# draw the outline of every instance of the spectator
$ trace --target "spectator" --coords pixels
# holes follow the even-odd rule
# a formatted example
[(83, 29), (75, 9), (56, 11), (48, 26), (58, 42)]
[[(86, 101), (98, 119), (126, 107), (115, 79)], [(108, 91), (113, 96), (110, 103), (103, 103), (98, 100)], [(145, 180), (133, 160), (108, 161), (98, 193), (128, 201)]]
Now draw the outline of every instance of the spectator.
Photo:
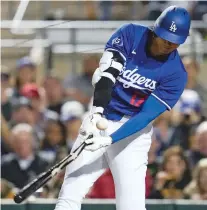
[(44, 102), (46, 101), (42, 98), (40, 97), (43, 97), (43, 93), (41, 93), (41, 91), (43, 92), (44, 90), (40, 88), (38, 88), (38, 86), (34, 83), (29, 83), (24, 85), (23, 86), (20, 90), (20, 94), (23, 96), (27, 98), (31, 101), (31, 104), (33, 107), (37, 112), (41, 112), (44, 108), (45, 106)]
[(190, 172), (187, 160), (185, 156), (184, 155), (184, 151), (178, 146), (174, 146), (165, 151), (163, 160), (162, 169), (161, 171), (157, 173), (155, 181), (154, 188), (150, 196), (150, 198), (157, 199), (180, 199), (184, 198), (184, 195), (183, 190), (187, 185), (190, 182), (191, 178)]
[(26, 123), (32, 126), (34, 130), (35, 135), (37, 136), (38, 140), (41, 140), (43, 137), (43, 133), (44, 133), (43, 129), (39, 123), (38, 118), (38, 114), (37, 116), (35, 110), (33, 107), (30, 100), (22, 96), (21, 97), (15, 98), (13, 101), (13, 107), (12, 118), (10, 124), (12, 126), (13, 126), (19, 123)]
[(56, 157), (58, 149), (66, 145), (66, 140), (65, 129), (63, 125), (60, 121), (56, 120), (50, 120), (46, 122), (45, 129), (45, 136), (42, 142), (40, 150), (41, 150), (41, 156), (48, 160), (49, 162), (53, 162)]
[(186, 187), (184, 191), (187, 197), (194, 200), (207, 200), (207, 158), (204, 158), (199, 161), (195, 169), (194, 170), (194, 175), (193, 179), (190, 184)]
[(50, 110), (46, 108), (46, 98), (44, 89), (39, 87), (34, 83), (32, 83), (24, 85), (20, 91), (21, 95), (22, 95), (27, 98), (31, 101), (31, 105), (34, 110), (35, 114), (36, 118), (37, 116), (37, 122), (38, 120), (39, 124), (44, 124), (45, 121), (50, 120), (57, 120), (59, 117), (58, 113), (54, 111)]
[(191, 146), (191, 142), (196, 128), (203, 119), (202, 116), (201, 107), (201, 103), (199, 95), (194, 91), (193, 90), (185, 89), (174, 109), (174, 117), (176, 117), (176, 120), (178, 124), (173, 129), (172, 134), (170, 140), (170, 145), (180, 145), (185, 149), (189, 149)]
[(35, 121), (35, 117), (34, 115), (33, 108), (32, 108), (30, 100), (22, 96), (21, 97), (14, 99), (12, 105), (12, 109), (13, 109), (11, 121), (11, 126), (13, 126), (19, 123), (27, 123), (31, 125), (34, 125)]
[(198, 77), (200, 69), (200, 67), (196, 60), (190, 57), (184, 57), (182, 60), (186, 70), (188, 74), (188, 81), (186, 87), (187, 89), (191, 89), (196, 91), (201, 99), (203, 107), (203, 114), (206, 115), (207, 111), (207, 86), (206, 86), (199, 81), (198, 82)]
[(35, 64), (33, 63), (29, 57), (24, 57), (17, 61), (16, 72), (16, 77), (15, 86), (14, 90), (13, 97), (19, 97), (21, 95), (19, 91), (25, 84), (36, 82), (36, 76), (37, 68)]
[(34, 139), (33, 132), (33, 130), (31, 126), (27, 124), (18, 124), (12, 129), (11, 134), (11, 142), (12, 148), (14, 152), (13, 154), (9, 154), (3, 157), (2, 158), (1, 174), (3, 178), (12, 183), (18, 188), (21, 188), (30, 181), (34, 179), (40, 173), (46, 170), (48, 163), (39, 157), (37, 153), (35, 151), (35, 143), (36, 139)]
[(203, 121), (198, 127), (196, 131), (195, 141), (193, 147), (193, 148), (190, 152), (190, 159), (193, 165), (193, 166), (197, 164), (199, 160), (200, 160), (207, 157), (207, 121)]
[(79, 74), (73, 72), (72, 74), (70, 73), (66, 78), (63, 83), (64, 86), (66, 90), (66, 94), (69, 98), (69, 99), (78, 101), (83, 104), (87, 107), (88, 103), (89, 103), (91, 98), (93, 95), (93, 89), (92, 82), (91, 84), (93, 74), (95, 70), (98, 66), (99, 61), (99, 57), (96, 55), (89, 55), (91, 56), (86, 56), (84, 57), (83, 68), (83, 72), (81, 75), (77, 75)]
[(79, 129), (81, 125), (83, 116), (84, 114), (84, 108), (82, 104), (76, 101), (69, 101), (64, 104), (61, 109), (61, 113), (60, 118), (61, 120), (64, 124), (66, 128), (67, 136), (67, 141), (68, 151), (70, 151), (71, 150), (73, 145), (77, 138), (79, 133)]
[(11, 80), (11, 75), (9, 70), (8, 67), (4, 66), (1, 66), (1, 110), (4, 117), (6, 121), (9, 121), (11, 119), (11, 115), (12, 111), (11, 102), (10, 100), (12, 95)]
[(61, 84), (61, 82), (59, 78), (54, 75), (50, 75), (46, 77), (44, 81), (43, 86), (45, 90), (46, 98), (47, 109), (51, 110), (60, 114), (60, 112), (62, 105), (64, 102), (64, 90)]

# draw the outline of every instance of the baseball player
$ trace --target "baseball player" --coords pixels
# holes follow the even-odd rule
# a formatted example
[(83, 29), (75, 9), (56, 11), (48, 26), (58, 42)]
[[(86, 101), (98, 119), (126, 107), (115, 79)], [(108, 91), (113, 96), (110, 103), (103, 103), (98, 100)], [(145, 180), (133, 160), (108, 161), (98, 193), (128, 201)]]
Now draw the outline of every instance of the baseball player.
[[(114, 179), (116, 196), (116, 210), (145, 210), (145, 177), (147, 166), (147, 162), (148, 152), (151, 144), (152, 128), (152, 121), (162, 113), (167, 110), (171, 110), (178, 100), (183, 91), (186, 84), (187, 75), (177, 50), (178, 46), (184, 43), (189, 34), (190, 24), (190, 17), (187, 11), (182, 7), (171, 6), (165, 10), (155, 22), (154, 26), (150, 28), (141, 25), (129, 24), (123, 26), (114, 33), (107, 43), (98, 67), (93, 76), (92, 82), (95, 88), (94, 93), (93, 106), (89, 115), (83, 122), (81, 127), (79, 136), (74, 146), (75, 149), (83, 140), (89, 144), (77, 159), (67, 167), (64, 180), (56, 206), (55, 210), (80, 210), (82, 200), (96, 180), (102, 175), (106, 168), (110, 168)], [(108, 127), (105, 131), (101, 132), (95, 127), (97, 121), (104, 117), (108, 120)], [(89, 133), (93, 133), (93, 138), (87, 139)]]

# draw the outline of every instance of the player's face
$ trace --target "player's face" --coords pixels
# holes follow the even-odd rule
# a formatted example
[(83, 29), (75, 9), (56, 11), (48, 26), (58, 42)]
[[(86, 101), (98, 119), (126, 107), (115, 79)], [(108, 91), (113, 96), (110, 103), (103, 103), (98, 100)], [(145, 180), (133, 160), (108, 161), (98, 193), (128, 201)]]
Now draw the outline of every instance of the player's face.
[(158, 37), (157, 36), (154, 40), (153, 44), (155, 45), (155, 48), (157, 52), (157, 55), (166, 55), (170, 53), (176, 49), (177, 49), (179, 45), (168, 41)]

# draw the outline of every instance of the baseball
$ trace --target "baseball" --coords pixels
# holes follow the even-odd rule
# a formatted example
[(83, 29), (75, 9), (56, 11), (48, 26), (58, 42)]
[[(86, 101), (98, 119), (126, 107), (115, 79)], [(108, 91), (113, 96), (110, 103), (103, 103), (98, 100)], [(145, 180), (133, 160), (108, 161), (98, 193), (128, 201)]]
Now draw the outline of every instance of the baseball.
[(108, 122), (107, 119), (104, 118), (100, 120), (96, 123), (97, 128), (100, 130), (106, 130), (108, 126)]

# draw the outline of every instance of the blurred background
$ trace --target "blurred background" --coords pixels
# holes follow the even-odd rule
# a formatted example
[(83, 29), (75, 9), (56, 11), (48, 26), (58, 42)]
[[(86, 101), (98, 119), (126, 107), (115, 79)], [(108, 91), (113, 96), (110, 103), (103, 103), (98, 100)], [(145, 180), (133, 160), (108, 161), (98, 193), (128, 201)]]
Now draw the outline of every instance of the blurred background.
[[(146, 199), (176, 199), (207, 200), (207, 86), (206, 82), (207, 76), (207, 1), (32, 1), (26, 0), (24, 1), (1, 1), (1, 199), (12, 198), (16, 191), (69, 153), (76, 138), (83, 118), (90, 108), (93, 94), (93, 88), (91, 84), (91, 77), (98, 65), (105, 44), (115, 30), (123, 24), (131, 22), (148, 26), (153, 25), (154, 21), (167, 6), (178, 5), (185, 7), (189, 12), (192, 18), (192, 25), (190, 35), (185, 44), (180, 47), (179, 51), (188, 74), (188, 82), (186, 88), (179, 101), (172, 111), (165, 113), (154, 122), (154, 133), (151, 148), (149, 152), (149, 161), (146, 179)], [(109, 169), (94, 185), (87, 195), (87, 199), (107, 199), (115, 197), (113, 179)], [(29, 199), (44, 198), (57, 198), (64, 174), (64, 171)]]

